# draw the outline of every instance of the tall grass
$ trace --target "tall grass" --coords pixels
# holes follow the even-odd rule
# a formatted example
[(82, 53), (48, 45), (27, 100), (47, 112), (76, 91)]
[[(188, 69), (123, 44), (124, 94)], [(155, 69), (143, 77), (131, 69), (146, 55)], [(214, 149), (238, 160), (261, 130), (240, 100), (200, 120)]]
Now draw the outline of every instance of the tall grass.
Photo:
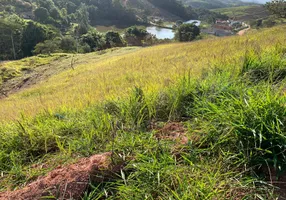
[[(0, 182), (0, 190), (19, 187), (54, 168), (59, 160), (63, 162), (71, 162), (79, 157), (87, 156), (97, 153), (111, 151), (125, 162), (125, 167), (109, 181), (92, 184), (82, 199), (237, 199), (275, 199), (274, 189), (263, 176), (256, 175), (265, 168), (273, 168), (283, 174), (285, 167), (285, 151), (286, 147), (285, 128), (285, 97), (284, 92), (285, 82), (284, 71), (286, 67), (285, 62), (285, 51), (282, 45), (263, 49), (265, 44), (261, 44), (261, 49), (256, 45), (251, 49), (241, 51), (235, 61), (229, 62), (230, 57), (226, 57), (219, 62), (215, 62), (196, 76), (192, 76), (192, 71), (184, 70), (179, 80), (160, 90), (137, 86), (133, 87), (129, 94), (116, 99), (112, 98), (96, 104), (91, 104), (83, 109), (69, 109), (64, 107), (52, 110), (47, 109), (43, 112), (33, 117), (25, 115), (13, 122), (0, 124), (0, 170), (3, 178)], [(186, 145), (170, 140), (156, 137), (160, 133), (157, 129), (170, 121), (178, 121), (184, 124), (189, 141)], [(44, 170), (34, 166), (40, 163), (48, 165)], [(164, 46), (157, 49), (165, 50), (168, 46)], [(243, 39), (235, 41), (244, 43)]]
[[(55, 110), (66, 108), (80, 110), (98, 102), (113, 99), (124, 96), (128, 97), (135, 86), (143, 89), (146, 94), (159, 91), (176, 83), (178, 78), (190, 72), (193, 77), (199, 77), (203, 69), (224, 63), (227, 65), (241, 65), (244, 61), (244, 56), (247, 49), (259, 48), (264, 49), (272, 48), (274, 44), (278, 43), (285, 44), (284, 26), (263, 30), (241, 37), (217, 38), (187, 43), (169, 44), (146, 48), (140, 50), (131, 48), (114, 50), (101, 55), (94, 53), (84, 55), (80, 55), (76, 58), (75, 69), (66, 70), (47, 79), (43, 79), (40, 83), (0, 101), (0, 120), (4, 120), (18, 119), (22, 112), (29, 116), (33, 116), (46, 109)], [(64, 62), (56, 63), (49, 67), (56, 69), (65, 65), (69, 66), (70, 62), (67, 58)]]

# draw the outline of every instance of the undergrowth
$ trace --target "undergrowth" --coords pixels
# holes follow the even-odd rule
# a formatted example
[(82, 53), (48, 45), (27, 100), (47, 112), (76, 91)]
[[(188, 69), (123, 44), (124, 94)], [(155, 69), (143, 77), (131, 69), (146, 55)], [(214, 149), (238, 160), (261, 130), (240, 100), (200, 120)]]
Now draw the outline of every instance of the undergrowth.
[[(158, 93), (152, 94), (147, 94), (140, 88), (135, 88), (130, 98), (104, 102), (99, 105), (95, 105), (79, 112), (65, 109), (51, 112), (47, 111), (33, 118), (29, 118), (23, 115), (21, 120), (9, 124), (5, 123), (0, 126), (0, 169), (3, 177), (0, 185), (2, 190), (18, 187), (22, 185), (47, 171), (37, 171), (29, 166), (40, 161), (47, 162), (61, 156), (71, 159), (103, 152), (112, 151), (124, 157), (132, 157), (118, 175), (111, 182), (93, 183), (84, 196), (84, 200), (99, 199), (275, 199), (274, 187), (262, 176), (258, 175), (261, 170), (270, 168), (278, 171), (277, 177), (284, 174), (286, 168), (285, 161), (286, 142), (285, 131), (286, 101), (284, 92), (286, 69), (285, 50), (280, 45), (274, 48), (265, 50), (250, 50), (245, 54), (243, 66), (228, 66), (223, 63), (209, 70), (199, 78), (193, 79), (188, 75), (182, 78), (177, 84)], [(187, 136), (189, 140), (187, 144), (181, 144), (175, 141), (156, 138), (160, 123), (167, 123), (171, 121), (178, 121), (184, 124), (187, 129)], [(194, 136), (198, 137), (195, 141)]]

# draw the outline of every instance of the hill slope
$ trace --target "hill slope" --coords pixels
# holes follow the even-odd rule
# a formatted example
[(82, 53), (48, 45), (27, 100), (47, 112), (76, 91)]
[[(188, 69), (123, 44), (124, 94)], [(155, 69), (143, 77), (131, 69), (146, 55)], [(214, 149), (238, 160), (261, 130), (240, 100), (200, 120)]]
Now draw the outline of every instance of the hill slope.
[[(47, 72), (46, 76), (42, 76), (40, 82), (32, 84), (5, 98), (0, 100), (0, 131), (0, 199), (6, 200), (8, 196), (17, 199), (24, 198), (28, 200), (43, 198), (63, 199), (70, 198), (90, 200), (99, 199), (180, 199), (184, 200), (209, 199), (229, 199), (233, 196), (237, 199), (277, 199), (279, 195), (284, 198), (286, 135), (285, 115), (286, 111), (285, 84), (286, 72), (285, 25), (268, 29), (254, 30), (243, 36), (236, 36), (225, 38), (217, 38), (194, 42), (163, 45), (145, 48), (116, 49), (77, 56), (56, 54), (46, 58), (34, 57), (19, 61), (2, 63), (0, 69), (7, 68), (19, 70), (17, 76), (10, 77), (9, 81), (21, 82), (20, 77), (30, 75), (19, 66), (20, 62), (31, 74)], [(51, 60), (50, 70), (45, 65)], [(20, 189), (13, 192), (8, 190)]]
[(227, 8), (223, 8), (211, 10), (215, 12), (216, 12), (229, 16), (229, 17), (237, 20), (246, 21), (248, 22), (253, 20), (262, 19), (266, 18), (270, 16), (270, 14), (264, 6), (256, 5), (252, 6), (246, 6)]
[[(70, 105), (67, 107), (83, 106), (108, 97), (112, 97), (124, 94), (135, 86), (146, 87), (152, 90), (158, 89), (165, 85), (172, 84), (175, 78), (191, 70), (195, 74), (199, 73), (202, 69), (220, 61), (216, 58), (222, 54), (222, 59), (229, 59), (235, 62), (244, 54), (247, 43), (251, 38), (255, 38), (254, 44), (265, 45), (272, 45), (273, 40), (280, 40), (284, 37), (283, 32), (279, 31), (275, 34), (275, 29), (270, 29), (260, 33), (254, 34), (240, 38), (234, 37), (201, 41), (191, 43), (171, 44), (155, 47), (145, 48), (138, 52), (131, 53), (126, 55), (118, 56), (116, 52), (102, 56), (105, 61), (97, 62), (101, 60), (97, 53), (93, 53), (84, 55), (77, 55), (75, 64), (76, 70), (70, 68), (71, 57), (65, 61), (66, 68), (70, 69), (39, 83), (26, 90), (1, 100), (0, 104), (1, 112), (0, 118), (3, 119), (15, 118), (19, 113), (24, 112), (28, 114), (34, 114), (38, 112), (43, 108), (59, 108), (63, 105)], [(50, 65), (49, 68), (56, 68), (60, 63), (54, 65)], [(4, 63), (2, 68), (8, 65), (14, 64)], [(84, 99), (78, 95), (79, 90)], [(238, 45), (233, 45), (234, 42), (238, 42)], [(275, 39), (272, 35), (276, 35)]]
[(250, 5), (250, 3), (245, 2), (238, 0), (180, 0), (183, 2), (196, 8), (212, 9), (219, 8), (232, 7), (239, 6), (243, 6)]

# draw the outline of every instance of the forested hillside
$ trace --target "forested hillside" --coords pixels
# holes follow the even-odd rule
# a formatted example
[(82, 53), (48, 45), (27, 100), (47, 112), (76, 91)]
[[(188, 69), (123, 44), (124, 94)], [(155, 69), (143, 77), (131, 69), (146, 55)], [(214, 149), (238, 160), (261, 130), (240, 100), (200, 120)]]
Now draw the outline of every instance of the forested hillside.
[[(213, 22), (217, 18), (227, 17), (207, 10), (195, 9), (176, 0), (131, 0), (127, 1), (119, 0), (30, 0), (0, 0), (0, 49), (1, 51), (0, 60), (18, 59), (40, 53), (59, 52), (79, 52), (83, 53), (113, 47), (124, 46), (124, 42), (118, 33), (112, 32), (105, 35), (97, 32), (93, 27), (97, 25), (111, 26), (113, 25), (125, 28), (135, 25), (147, 25), (153, 18), (158, 18), (171, 21), (195, 19), (199, 19)], [(140, 36), (134, 39), (133, 45), (142, 45), (141, 40), (145, 39)], [(132, 40), (125, 39), (127, 42)]]

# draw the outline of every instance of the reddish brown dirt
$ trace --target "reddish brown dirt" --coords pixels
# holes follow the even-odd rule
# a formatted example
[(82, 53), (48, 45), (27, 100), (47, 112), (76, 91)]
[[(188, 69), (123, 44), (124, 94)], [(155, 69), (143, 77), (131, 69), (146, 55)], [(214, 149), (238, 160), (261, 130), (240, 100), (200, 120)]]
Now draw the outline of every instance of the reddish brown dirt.
[(263, 174), (267, 177), (267, 181), (270, 182), (268, 183), (276, 187), (276, 192), (279, 196), (278, 200), (286, 200), (286, 174), (280, 175), (278, 177), (278, 175), (277, 171), (273, 168), (266, 168), (266, 167), (261, 170)]
[(50, 199), (44, 197), (52, 196), (59, 200), (72, 199), (80, 199), (91, 181), (96, 182), (102, 182), (112, 177), (116, 171), (118, 173), (121, 167), (120, 165), (116, 166), (112, 165), (111, 158), (111, 153), (106, 153), (102, 154), (95, 155), (89, 158), (85, 158), (78, 161), (77, 163), (64, 167), (61, 166), (50, 172), (47, 176), (38, 178), (38, 180), (26, 186), (25, 188), (14, 191), (10, 191), (2, 193), (0, 193), (0, 200), (27, 200)]
[(251, 29), (250, 26), (246, 29), (244, 29), (238, 32), (237, 34), (240, 36), (242, 36), (246, 34), (246, 32), (247, 32)]
[(157, 134), (156, 135), (157, 138), (160, 139), (166, 139), (170, 140), (177, 141), (182, 144), (187, 144), (189, 140), (188, 139), (186, 135), (187, 131), (187, 130), (183, 125), (182, 123), (176, 122), (172, 122), (167, 124), (161, 129), (159, 129)]

